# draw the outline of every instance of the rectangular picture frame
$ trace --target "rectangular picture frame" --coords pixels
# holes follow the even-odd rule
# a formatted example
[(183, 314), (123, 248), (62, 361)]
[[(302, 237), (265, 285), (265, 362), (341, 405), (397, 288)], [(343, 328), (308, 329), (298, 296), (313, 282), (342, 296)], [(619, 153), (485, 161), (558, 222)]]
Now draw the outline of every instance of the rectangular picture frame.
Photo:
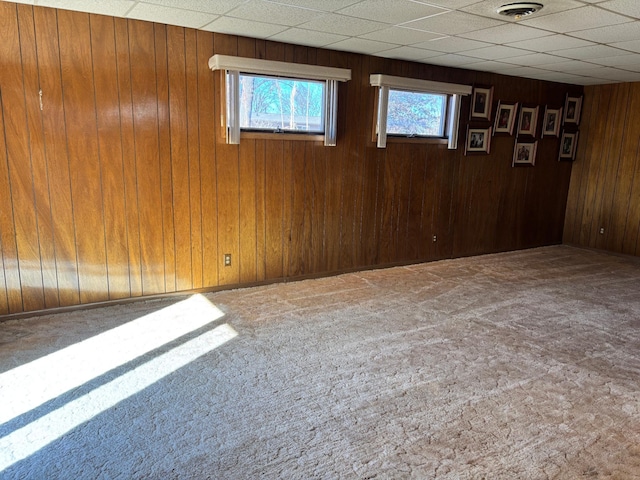
[(497, 107), (493, 131), (494, 135), (503, 133), (509, 135), (513, 134), (518, 108), (519, 103), (502, 103), (500, 100)]
[(560, 131), (560, 127), (562, 122), (562, 118), (563, 108), (561, 107), (556, 109), (550, 108), (546, 106), (543, 118), (542, 131), (542, 137), (547, 137), (551, 136), (555, 137), (559, 137)]
[(574, 161), (575, 159), (577, 148), (578, 136), (579, 132), (569, 132), (563, 131), (560, 143), (559, 157), (559, 161)]
[(488, 154), (490, 151), (491, 135), (492, 127), (487, 127), (483, 128), (467, 127), (467, 136), (465, 144), (465, 155), (474, 154)]
[(516, 141), (515, 144), (512, 165), (513, 167), (518, 166), (534, 166), (536, 157), (537, 145), (538, 141)]
[(520, 111), (518, 126), (518, 135), (527, 135), (533, 137), (537, 136), (536, 135), (539, 106), (532, 107), (523, 106)]
[(493, 95), (493, 86), (477, 86), (473, 88), (472, 95), (470, 118), (473, 119), (491, 120), (491, 111)]
[(571, 96), (567, 93), (564, 110), (563, 124), (572, 124), (579, 125), (583, 96)]

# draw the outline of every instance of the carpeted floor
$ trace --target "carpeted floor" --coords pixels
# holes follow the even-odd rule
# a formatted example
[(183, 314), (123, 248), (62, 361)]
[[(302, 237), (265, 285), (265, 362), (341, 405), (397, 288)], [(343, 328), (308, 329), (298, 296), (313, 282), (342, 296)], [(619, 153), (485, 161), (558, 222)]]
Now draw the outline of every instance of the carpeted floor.
[(640, 479), (640, 264), (636, 260), (563, 246), (558, 246), (342, 275), (335, 277), (217, 293), (192, 298), (139, 303), (0, 323), (0, 478), (57, 479), (252, 479), (256, 478), (397, 479)]

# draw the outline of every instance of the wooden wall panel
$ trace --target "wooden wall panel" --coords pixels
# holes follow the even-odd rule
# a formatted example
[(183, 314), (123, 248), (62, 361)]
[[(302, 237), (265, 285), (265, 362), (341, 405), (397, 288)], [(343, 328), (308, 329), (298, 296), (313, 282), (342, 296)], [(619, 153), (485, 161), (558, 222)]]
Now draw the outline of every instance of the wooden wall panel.
[[(495, 85), (494, 99), (560, 106), (567, 91), (578, 95), (582, 88), (525, 79), (517, 82), (501, 76), (200, 31), (145, 22), (1, 2), (0, 23), (6, 42), (1, 46), (0, 99), (2, 114), (0, 150), (0, 267), (0, 315), (75, 304), (203, 288), (215, 288), (380, 266), (560, 243), (566, 205), (568, 235), (617, 245), (624, 251), (637, 250), (639, 207), (624, 208), (640, 194), (637, 135), (626, 131), (639, 100), (637, 87), (621, 86), (603, 88), (597, 101), (585, 100), (585, 123), (593, 150), (580, 143), (580, 156), (591, 150), (587, 172), (578, 171), (567, 201), (571, 162), (557, 162), (558, 139), (541, 139), (536, 167), (513, 169), (511, 163), (514, 137), (495, 137), (491, 155), (463, 156), (469, 100), (463, 102), (460, 148), (451, 152), (444, 145), (392, 143), (380, 150), (371, 139), (375, 91), (369, 84), (369, 74), (381, 73), (460, 83)], [(339, 86), (338, 145), (275, 139), (242, 140), (240, 146), (226, 145), (220, 119), (225, 107), (221, 93), (222, 75), (209, 71), (207, 61), (215, 53), (352, 68), (352, 80)], [(618, 133), (597, 144), (604, 128), (591, 116), (595, 106)], [(616, 223), (605, 238), (592, 235), (597, 219)], [(620, 105), (629, 100), (628, 115), (609, 109), (608, 100)], [(596, 197), (603, 188), (614, 192), (611, 198)], [(223, 254), (232, 254), (232, 265), (224, 267)], [(600, 168), (598, 155), (605, 158), (608, 166)], [(39, 106), (39, 88), (43, 90), (43, 110)]]
[(637, 112), (640, 105), (640, 83), (586, 87), (583, 115), (580, 127), (580, 134), (577, 157), (573, 166), (567, 202), (564, 237), (566, 243), (640, 256), (638, 241), (640, 222), (640, 124), (637, 117)]
[(111, 107), (118, 104), (119, 98), (116, 74), (117, 70), (114, 22), (112, 18), (99, 15), (90, 15), (93, 73), (96, 95), (97, 124), (99, 157), (106, 160), (100, 162), (102, 186), (104, 197), (104, 221), (107, 269), (110, 299), (127, 298), (130, 294), (130, 287), (126, 225), (125, 193), (124, 186), (124, 171), (122, 159), (122, 146), (120, 140), (120, 109)]

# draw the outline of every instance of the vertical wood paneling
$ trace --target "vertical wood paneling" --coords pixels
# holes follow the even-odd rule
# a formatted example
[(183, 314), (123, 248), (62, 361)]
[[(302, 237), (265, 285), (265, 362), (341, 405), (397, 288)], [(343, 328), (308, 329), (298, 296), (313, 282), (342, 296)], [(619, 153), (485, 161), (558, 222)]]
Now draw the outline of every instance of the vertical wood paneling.
[[(639, 256), (638, 241), (640, 222), (640, 145), (639, 141), (640, 127), (637, 116), (640, 105), (640, 88), (638, 83), (586, 87), (585, 92), (585, 104), (577, 157), (573, 167), (568, 195), (564, 238), (566, 242), (582, 246), (593, 247)], [(600, 228), (604, 228), (604, 234), (600, 234)]]
[(191, 234), (190, 238), (191, 254), (192, 288), (203, 288), (203, 270), (201, 193), (201, 182), (199, 136), (198, 82), (197, 69), (197, 51), (196, 32), (192, 29), (185, 29), (185, 43), (187, 95), (187, 124), (189, 171), (189, 191), (190, 201), (189, 206), (191, 218)]
[(40, 85), (38, 71), (33, 8), (25, 5), (18, 5), (18, 13), (21, 54), (23, 69), (23, 76), (25, 95), (25, 103), (28, 121), (29, 141), (33, 179), (35, 210), (39, 244), (45, 309), (59, 306), (58, 289), (54, 250), (50, 195), (47, 166), (46, 162), (39, 96)]
[(95, 87), (97, 116), (98, 148), (100, 158), (105, 160), (100, 162), (101, 170), (102, 189), (104, 197), (104, 222), (106, 245), (107, 270), (109, 286), (109, 299), (125, 298), (130, 295), (130, 286), (127, 243), (124, 174), (122, 159), (122, 146), (120, 140), (120, 109), (110, 107), (118, 104), (118, 96), (114, 23), (112, 18), (98, 15), (90, 15), (93, 68), (93, 76)]
[(176, 271), (176, 284), (177, 290), (184, 290), (192, 288), (193, 283), (192, 278), (191, 218), (190, 204), (190, 172), (187, 121), (187, 95), (185, 45), (184, 29), (179, 27), (167, 26), (167, 37), (169, 65), (170, 140), (171, 146), (174, 216), (174, 228)]
[(197, 31), (198, 57), (199, 118), (201, 166), (201, 182), (203, 231), (203, 285), (210, 286), (218, 284), (217, 217), (216, 167), (216, 154), (214, 138), (214, 130), (217, 126), (214, 115), (214, 76), (208, 67), (208, 60), (214, 51), (213, 34), (208, 32)]
[(75, 228), (71, 195), (69, 165), (67, 151), (67, 136), (65, 127), (58, 38), (57, 16), (56, 11), (51, 9), (34, 8), (34, 17), (36, 34), (40, 87), (43, 93), (42, 123), (49, 180), (50, 204), (53, 228), (55, 262), (59, 301), (61, 306), (76, 305), (79, 301), (79, 282), (77, 264), (77, 249), (75, 241)]
[(45, 308), (39, 243), (31, 160), (31, 149), (26, 104), (26, 95), (37, 95), (37, 92), (25, 92), (25, 86), (23, 82), (23, 70), (21, 62), (13, 60), (21, 53), (17, 12), (16, 6), (4, 4), (0, 13), (0, 29), (3, 33), (3, 40), (0, 44), (0, 84), (2, 88), (2, 102), (8, 175), (12, 202), (15, 239), (17, 250), (16, 264), (9, 263), (9, 268), (16, 268), (19, 273), (24, 311)]
[(133, 114), (138, 206), (140, 233), (140, 247), (142, 271), (142, 286), (144, 295), (164, 292), (165, 284), (162, 213), (161, 206), (161, 183), (159, 153), (157, 90), (155, 66), (155, 49), (153, 24), (147, 22), (129, 21), (129, 43), (131, 63)]
[(76, 227), (76, 239), (81, 303), (104, 300), (104, 292), (108, 292), (103, 197), (101, 179), (101, 163), (98, 150), (95, 95), (91, 57), (91, 34), (88, 14), (58, 10), (58, 21), (65, 115), (74, 219)]
[[(217, 216), (219, 281), (220, 285), (229, 285), (239, 283), (239, 194), (239, 149), (237, 145), (227, 145), (221, 137), (221, 130), (218, 126), (221, 115), (221, 108), (226, 108), (221, 102), (220, 90), (222, 85), (220, 72), (215, 72), (217, 99), (215, 110), (217, 143), (216, 148), (216, 169), (218, 217)], [(215, 53), (231, 55), (237, 54), (237, 38), (214, 33)], [(224, 267), (224, 254), (231, 254), (232, 258), (231, 266)]]
[[(542, 139), (536, 168), (512, 169), (512, 137), (495, 138), (491, 156), (463, 156), (466, 124), (461, 125), (461, 147), (453, 152), (440, 145), (391, 143), (381, 150), (370, 140), (375, 91), (368, 83), (369, 73), (381, 73), (463, 83), (495, 84), (495, 98), (555, 104), (564, 99), (567, 86), (523, 79), (517, 83), (500, 76), (192, 30), (157, 24), (2, 2), (0, 24), (6, 41), (1, 47), (0, 97), (3, 115), (0, 148), (0, 314), (134, 296), (240, 284), (386, 264), (422, 261), (558, 242), (566, 203), (568, 236), (633, 252), (638, 248), (639, 179), (637, 135), (630, 129), (639, 91), (629, 86), (610, 87), (614, 97), (598, 86), (598, 101), (585, 100), (585, 117), (599, 107), (607, 124), (615, 129), (605, 142), (599, 117), (584, 120), (581, 130), (590, 132), (579, 152), (589, 152), (588, 170), (575, 172), (574, 197), (565, 202), (571, 163), (557, 163), (557, 139)], [(339, 86), (338, 147), (324, 147), (323, 143), (273, 139), (243, 140), (239, 146), (225, 144), (220, 121), (224, 106), (219, 72), (210, 72), (207, 61), (215, 53), (352, 68), (352, 80)], [(605, 237), (591, 234), (602, 221), (609, 223)], [(611, 98), (618, 109), (628, 106), (628, 116), (607, 105)], [(232, 254), (232, 266), (223, 266), (224, 253)], [(39, 107), (38, 89), (43, 88), (43, 111)], [(463, 106), (463, 119), (468, 113), (468, 98)]]
[(142, 267), (138, 205), (137, 178), (134, 172), (137, 172), (137, 162), (135, 154), (135, 143), (133, 110), (131, 58), (129, 46), (129, 21), (122, 19), (115, 19), (115, 28), (117, 59), (117, 64), (121, 137), (123, 157), (123, 171), (125, 182), (125, 196), (127, 243), (131, 296), (136, 297), (142, 295)]
[(166, 292), (174, 292), (176, 288), (176, 253), (173, 196), (173, 181), (171, 147), (170, 120), (169, 86), (167, 34), (166, 26), (154, 23), (155, 45), (155, 62), (157, 89), (158, 98), (157, 103), (159, 146), (159, 154), (161, 185), (161, 208), (162, 214), (165, 285)]
[[(5, 131), (3, 93), (0, 88), (0, 125), (2, 129), (0, 137), (0, 244), (3, 262), (3, 275), (5, 291), (3, 292), (7, 302), (7, 313), (17, 313), (23, 311), (22, 292), (19, 267), (14, 222), (13, 201), (9, 178), (6, 137)], [(6, 8), (0, 4), (0, 8)]]

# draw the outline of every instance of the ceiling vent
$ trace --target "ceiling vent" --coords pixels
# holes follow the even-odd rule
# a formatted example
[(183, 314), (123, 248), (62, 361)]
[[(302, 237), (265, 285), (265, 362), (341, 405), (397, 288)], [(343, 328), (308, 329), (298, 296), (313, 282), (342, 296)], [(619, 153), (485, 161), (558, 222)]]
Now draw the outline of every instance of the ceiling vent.
[(519, 2), (504, 5), (498, 8), (497, 11), (500, 15), (508, 16), (518, 20), (525, 16), (533, 14), (537, 12), (543, 8), (543, 5), (539, 3), (525, 2)]

